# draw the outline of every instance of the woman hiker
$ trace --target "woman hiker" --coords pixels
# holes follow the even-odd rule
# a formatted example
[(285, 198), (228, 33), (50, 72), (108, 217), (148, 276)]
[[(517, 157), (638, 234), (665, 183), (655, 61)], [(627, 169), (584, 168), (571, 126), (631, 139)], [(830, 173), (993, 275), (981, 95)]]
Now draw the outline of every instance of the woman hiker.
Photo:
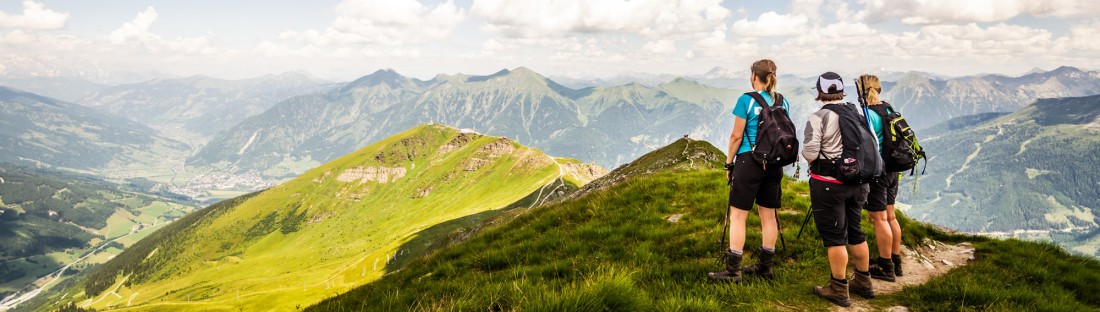
[[(875, 231), (878, 253), (878, 258), (870, 265), (870, 273), (872, 278), (892, 282), (896, 282), (896, 276), (902, 276), (900, 251), (901, 243), (901, 228), (896, 218), (894, 206), (897, 194), (900, 173), (884, 171), (883, 175), (870, 184), (866, 208)], [(859, 86), (867, 104), (872, 108), (867, 117), (872, 130), (875, 134), (879, 143), (879, 151), (881, 155), (883, 149), (884, 133), (888, 126), (883, 124), (886, 116), (882, 115), (879, 108), (884, 102), (880, 100), (879, 96), (882, 90), (879, 78), (873, 75), (863, 75), (858, 78), (860, 82)]]
[[(778, 230), (775, 210), (781, 206), (781, 181), (783, 173), (781, 166), (766, 167), (750, 154), (756, 142), (761, 109), (766, 105), (771, 106), (777, 97), (783, 99), (775, 91), (777, 83), (775, 62), (764, 58), (752, 64), (749, 78), (753, 91), (739, 97), (733, 110), (734, 126), (730, 136), (726, 164), (727, 176), (730, 189), (728, 204), (729, 214), (729, 245), (726, 251), (726, 261), (724, 270), (708, 273), (709, 278), (719, 281), (730, 282), (741, 282), (742, 273), (756, 275), (769, 279), (774, 278), (773, 268)], [(758, 214), (761, 220), (762, 242), (759, 260), (756, 264), (742, 268), (743, 250), (745, 242), (746, 220), (755, 202), (758, 207)], [(781, 104), (789, 112), (789, 104), (784, 98)]]

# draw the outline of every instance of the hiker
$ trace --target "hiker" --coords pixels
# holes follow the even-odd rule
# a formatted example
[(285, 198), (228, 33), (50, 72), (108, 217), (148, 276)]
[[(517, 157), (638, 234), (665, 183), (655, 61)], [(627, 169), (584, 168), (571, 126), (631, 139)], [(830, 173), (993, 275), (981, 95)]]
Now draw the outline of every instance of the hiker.
[(901, 172), (911, 170), (911, 175), (915, 174), (917, 165), (921, 159), (925, 159), (927, 164), (927, 155), (918, 142), (915, 133), (901, 114), (888, 103), (878, 98), (882, 90), (879, 78), (872, 75), (859, 76), (856, 83), (862, 102), (868, 106), (867, 119), (879, 142), (879, 152), (883, 161), (884, 173), (872, 182), (868, 191), (868, 200), (867, 209), (875, 229), (879, 255), (870, 269), (873, 278), (892, 282), (896, 281), (896, 277), (903, 275), (900, 251), (902, 238), (901, 228), (896, 217), (895, 204)]
[[(902, 275), (900, 251), (901, 243), (901, 228), (896, 218), (895, 208), (900, 172), (893, 172), (885, 169), (883, 175), (877, 178), (869, 185), (866, 208), (875, 231), (878, 252), (878, 256), (869, 268), (872, 278), (895, 283), (896, 277)], [(887, 111), (879, 97), (882, 90), (879, 78), (873, 75), (863, 75), (858, 78), (860, 91), (872, 113), (867, 115), (871, 129), (875, 133), (878, 143), (879, 153), (884, 155), (885, 139), (884, 132), (888, 130), (888, 125), (884, 125)]]
[[(844, 307), (850, 306), (849, 291), (868, 298), (874, 297), (869, 270), (869, 253), (864, 234), (860, 227), (861, 210), (865, 200), (861, 175), (853, 175), (853, 170), (860, 174), (864, 168), (875, 166), (874, 161), (861, 162), (863, 155), (852, 155), (852, 145), (875, 146), (873, 139), (863, 117), (858, 114), (855, 105), (844, 101), (844, 84), (840, 76), (833, 72), (827, 72), (818, 77), (816, 85), (818, 95), (816, 99), (822, 103), (822, 109), (809, 116), (805, 130), (803, 156), (810, 165), (811, 209), (816, 226), (823, 243), (827, 249), (831, 277), (825, 286), (814, 286), (813, 292), (835, 304)], [(856, 271), (850, 284), (846, 277), (849, 252), (853, 258)], [(878, 174), (864, 174), (867, 181)], [(864, 131), (864, 135), (857, 137), (858, 131)], [(881, 158), (877, 164), (881, 173)], [(872, 156), (877, 158), (877, 152), (872, 152)], [(864, 167), (852, 168), (853, 164)]]
[[(798, 141), (794, 136), (795, 128), (788, 118), (789, 104), (775, 89), (777, 84), (776, 66), (772, 60), (764, 59), (752, 63), (749, 80), (754, 90), (739, 97), (733, 110), (734, 126), (730, 136), (726, 160), (727, 182), (730, 187), (727, 215), (729, 238), (728, 248), (725, 252), (725, 267), (722, 271), (708, 273), (708, 277), (714, 280), (728, 282), (741, 282), (743, 273), (771, 279), (775, 277), (773, 270), (778, 230), (776, 209), (781, 206), (781, 184), (783, 167), (797, 160)], [(743, 250), (745, 242), (746, 220), (755, 202), (759, 208), (758, 213), (761, 221), (762, 241), (758, 262), (751, 266), (742, 267)]]

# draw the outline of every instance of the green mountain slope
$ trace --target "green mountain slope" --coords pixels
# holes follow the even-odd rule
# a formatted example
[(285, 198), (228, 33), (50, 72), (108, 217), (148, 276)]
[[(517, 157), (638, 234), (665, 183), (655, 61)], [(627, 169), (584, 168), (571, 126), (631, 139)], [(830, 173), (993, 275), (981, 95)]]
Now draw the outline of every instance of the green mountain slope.
[[(810, 225), (811, 234), (800, 239), (794, 238), (808, 203), (806, 183), (784, 180), (784, 207), (779, 210), (786, 244), (774, 283), (751, 278), (745, 285), (709, 283), (704, 274), (719, 267), (716, 262), (727, 191), (723, 170), (714, 168), (723, 159), (719, 151), (705, 142), (681, 140), (610, 174), (627, 178), (572, 200), (545, 206), (506, 222), (476, 230), (455, 231), (452, 242), (376, 281), (311, 307), (310, 311), (419, 311), (423, 310), (558, 311), (704, 311), (735, 310), (828, 310), (832, 305), (810, 293), (811, 286), (827, 279), (826, 254)], [(1100, 262), (1067, 254), (1054, 246), (1016, 241), (1003, 241), (946, 234), (902, 217), (906, 245), (913, 247), (928, 238), (950, 241), (972, 240), (978, 247), (978, 260), (931, 282), (870, 301), (873, 309), (901, 305), (917, 310), (993, 309), (1088, 310), (1100, 309), (1100, 301), (1092, 293), (1100, 289)], [(758, 247), (759, 231), (749, 230), (746, 249)], [(760, 227), (754, 213), (747, 222), (750, 229)], [(863, 230), (873, 233), (866, 223)]]
[(158, 136), (155, 131), (139, 124), (77, 105), (18, 90), (0, 87), (0, 162), (36, 165), (44, 165), (81, 170), (104, 170), (109, 168), (142, 167), (156, 166), (167, 154), (176, 154), (187, 151), (184, 144)]
[[(0, 299), (7, 299), (8, 295), (18, 290), (29, 291), (39, 287), (26, 287), (47, 274), (54, 273), (52, 277), (42, 280), (52, 282), (58, 269), (75, 262), (65, 275), (93, 266), (120, 252), (126, 246), (130, 246), (153, 228), (182, 216), (192, 209), (189, 203), (168, 194), (153, 195), (132, 185), (119, 185), (88, 176), (15, 166), (10, 164), (0, 164), (0, 238), (0, 291)], [(98, 252), (84, 261), (76, 261), (94, 250)], [(8, 301), (0, 300), (1, 306)]]
[(65, 300), (96, 309), (128, 307), (152, 310), (232, 309), (240, 306), (250, 310), (284, 310), (307, 305), (381, 277), (387, 269), (408, 258), (417, 256), (422, 249), (401, 247), (408, 241), (433, 235), (429, 228), (460, 218), (487, 218), (510, 209), (538, 204), (553, 195), (578, 186), (601, 174), (598, 168), (571, 160), (554, 158), (510, 140), (464, 132), (443, 126), (420, 126), (388, 138), (312, 170), (295, 179), (256, 194), (213, 205), (168, 227), (123, 253), (90, 276), (79, 289), (67, 291)]
[(958, 131), (950, 131), (921, 141), (931, 155), (926, 176), (920, 177), (916, 197), (912, 198), (913, 184), (902, 185), (902, 201), (915, 204), (908, 214), (921, 220), (965, 231), (1007, 235), (1019, 234), (1029, 238), (1056, 239), (1073, 251), (1091, 255), (1100, 255), (1100, 242), (1093, 233), (1100, 223), (1100, 176), (1091, 169), (1100, 159), (1100, 96), (1074, 98), (1042, 99), (1019, 111)]

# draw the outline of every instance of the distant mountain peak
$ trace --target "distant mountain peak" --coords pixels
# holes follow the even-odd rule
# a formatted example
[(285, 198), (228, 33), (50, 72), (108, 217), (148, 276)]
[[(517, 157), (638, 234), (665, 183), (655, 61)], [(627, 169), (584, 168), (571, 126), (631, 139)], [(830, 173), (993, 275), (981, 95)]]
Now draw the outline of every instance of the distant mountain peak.
[(385, 84), (391, 87), (399, 87), (408, 83), (408, 78), (401, 75), (394, 70), (388, 68), (386, 69), (380, 69), (369, 75), (360, 78), (347, 84), (340, 91), (342, 92), (360, 87), (365, 87), (376, 86)]
[(1075, 67), (1069, 66), (1061, 66), (1057, 68), (1049, 72), (1049, 73), (1058, 74), (1079, 73), (1083, 73), (1083, 71)]

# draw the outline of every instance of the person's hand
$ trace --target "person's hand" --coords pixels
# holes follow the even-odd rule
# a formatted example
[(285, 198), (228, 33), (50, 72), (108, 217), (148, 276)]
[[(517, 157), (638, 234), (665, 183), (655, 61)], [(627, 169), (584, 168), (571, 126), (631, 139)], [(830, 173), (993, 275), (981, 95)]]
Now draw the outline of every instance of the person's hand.
[(732, 163), (728, 163), (724, 165), (724, 167), (727, 172), (727, 184), (730, 185), (732, 184), (733, 176), (733, 172), (734, 164)]

